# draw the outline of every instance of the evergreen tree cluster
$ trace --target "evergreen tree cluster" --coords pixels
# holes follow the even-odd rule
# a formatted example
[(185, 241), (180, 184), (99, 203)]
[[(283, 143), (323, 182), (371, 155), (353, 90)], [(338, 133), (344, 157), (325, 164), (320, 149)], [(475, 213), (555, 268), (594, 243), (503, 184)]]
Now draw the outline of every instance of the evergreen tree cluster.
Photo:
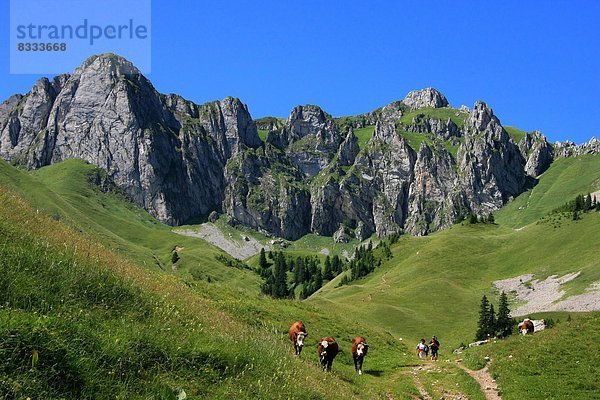
[(508, 306), (508, 299), (506, 293), (502, 291), (499, 300), (498, 310), (496, 314), (493, 303), (492, 305), (484, 294), (480, 305), (478, 327), (475, 339), (478, 340), (484, 340), (488, 337), (488, 333), (491, 336), (506, 337), (512, 334), (513, 328), (516, 323), (510, 316), (510, 310)]
[(574, 200), (568, 202), (554, 210), (554, 212), (563, 213), (571, 213), (573, 221), (580, 219), (580, 214), (593, 210), (600, 211), (600, 203), (595, 196), (593, 198), (589, 192), (586, 196), (581, 194), (577, 196)]
[(262, 292), (275, 298), (293, 298), (297, 287), (301, 287), (300, 298), (305, 299), (318, 290), (323, 286), (324, 281), (330, 280), (343, 271), (344, 264), (341, 258), (337, 255), (331, 258), (327, 255), (323, 268), (318, 257), (314, 256), (309, 256), (292, 258), (286, 257), (283, 252), (270, 252), (268, 257), (272, 262), (268, 261), (264, 249), (262, 249), (259, 258), (259, 268), (258, 273), (264, 280), (262, 287)]
[[(371, 242), (366, 246), (361, 246), (356, 248), (353, 259), (349, 262), (348, 267), (350, 271), (349, 275), (344, 276), (340, 284), (341, 285), (347, 284), (371, 273), (377, 266), (381, 265), (381, 259), (375, 256), (373, 247)], [(381, 243), (383, 255), (391, 257), (392, 255), (388, 245), (385, 241)]]

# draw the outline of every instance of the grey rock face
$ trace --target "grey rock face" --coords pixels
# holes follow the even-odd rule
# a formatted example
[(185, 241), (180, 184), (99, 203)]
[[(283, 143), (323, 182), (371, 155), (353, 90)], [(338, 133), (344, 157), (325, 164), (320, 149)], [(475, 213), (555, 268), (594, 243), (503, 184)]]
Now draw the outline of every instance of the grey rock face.
[(556, 157), (575, 157), (588, 154), (600, 154), (600, 140), (593, 138), (589, 142), (579, 145), (577, 145), (571, 141), (559, 142), (555, 143), (554, 148), (554, 153)]
[(409, 216), (406, 222), (405, 229), (415, 235), (424, 235), (430, 232), (438, 230), (448, 226), (455, 222), (458, 216), (461, 204), (456, 198), (455, 194), (458, 183), (458, 175), (451, 155), (441, 146), (433, 150), (425, 144), (421, 144), (414, 167), (414, 179), (411, 183), (408, 196), (409, 210)]
[(544, 172), (549, 167), (553, 160), (553, 150), (551, 145), (547, 142), (546, 137), (539, 132), (535, 131), (526, 135), (526, 137), (518, 144), (522, 155), (526, 158), (525, 172), (531, 177), (536, 178)]
[(355, 136), (352, 128), (350, 127), (345, 139), (341, 144), (339, 148), (339, 155), (338, 159), (340, 164), (343, 166), (349, 166), (353, 164), (360, 150), (357, 137)]
[(284, 150), (293, 163), (308, 177), (313, 177), (327, 166), (337, 151), (342, 139), (335, 121), (329, 116), (324, 113), (318, 106), (309, 105), (305, 106), (298, 106), (293, 109), (282, 131), (275, 131), (268, 135), (266, 141)]
[(309, 232), (310, 210), (310, 194), (303, 181), (303, 174), (291, 164), (283, 151), (267, 143), (266, 148), (249, 149), (239, 154), (228, 162), (225, 173), (226, 177), (225, 198), (223, 204), (223, 209), (238, 222), (256, 229), (261, 229), (278, 236), (293, 240), (298, 238)]
[(440, 108), (449, 106), (448, 102), (444, 95), (432, 87), (420, 90), (416, 90), (409, 92), (407, 96), (401, 101), (412, 110), (428, 107), (436, 108)]
[(525, 162), (519, 150), (493, 113), (492, 109), (482, 102), (477, 102), (466, 121), (465, 126), (465, 144), (458, 149), (458, 170), (461, 171), (460, 181), (472, 210), (480, 215), (495, 211), (511, 198), (519, 194), (524, 190), (526, 182), (524, 168)]
[(443, 120), (427, 117), (424, 115), (418, 115), (413, 118), (413, 123), (407, 127), (407, 131), (421, 133), (429, 133), (443, 140), (451, 140), (455, 143), (458, 143), (458, 140), (463, 134), (459, 128), (451, 119)]

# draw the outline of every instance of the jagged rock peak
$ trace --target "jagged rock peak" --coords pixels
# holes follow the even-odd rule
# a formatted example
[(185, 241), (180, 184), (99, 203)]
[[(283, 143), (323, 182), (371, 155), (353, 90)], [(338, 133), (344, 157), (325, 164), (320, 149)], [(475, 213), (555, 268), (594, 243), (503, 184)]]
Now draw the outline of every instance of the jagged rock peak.
[(373, 135), (370, 141), (380, 141), (384, 143), (389, 143), (395, 138), (399, 136), (397, 133), (394, 125), (386, 122), (377, 121)]
[(111, 72), (118, 76), (123, 75), (136, 75), (141, 73), (133, 63), (121, 56), (111, 53), (102, 53), (104, 54), (95, 55), (88, 57), (75, 71), (75, 73), (82, 70), (91, 69), (99, 71), (106, 71)]
[(412, 110), (428, 107), (441, 108), (449, 106), (449, 104), (445, 96), (437, 90), (433, 88), (428, 88), (420, 90), (416, 90), (409, 92), (402, 102)]
[(554, 153), (556, 157), (575, 157), (587, 154), (600, 154), (600, 140), (593, 138), (589, 142), (579, 145), (567, 140), (563, 142), (556, 142), (554, 146)]
[(326, 123), (328, 119), (326, 114), (319, 106), (313, 105), (297, 105), (291, 112), (287, 122), (288, 126), (294, 129), (295, 133), (301, 136), (305, 136), (307, 134), (315, 134), (314, 129), (319, 127)]
[(302, 106), (298, 105), (292, 110), (283, 130), (283, 138), (285, 142), (285, 146), (301, 139), (309, 135), (313, 135), (325, 144), (333, 144), (336, 150), (342, 139), (337, 126), (335, 122), (331, 116), (323, 111), (319, 106), (313, 105), (306, 105)]
[(499, 120), (495, 116), (491, 107), (488, 106), (485, 102), (481, 101), (477, 101), (474, 106), (466, 122), (466, 126), (473, 128), (479, 131), (485, 130), (492, 121), (498, 124), (500, 124)]

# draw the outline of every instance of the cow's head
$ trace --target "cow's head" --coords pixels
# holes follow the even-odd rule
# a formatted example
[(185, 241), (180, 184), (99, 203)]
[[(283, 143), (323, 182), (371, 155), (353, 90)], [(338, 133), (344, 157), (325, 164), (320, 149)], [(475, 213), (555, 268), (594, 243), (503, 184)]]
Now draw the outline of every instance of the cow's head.
[(308, 333), (304, 332), (298, 332), (298, 333), (296, 336), (296, 345), (300, 348), (302, 348), (304, 339), (308, 336)]
[(366, 355), (368, 349), (368, 345), (366, 342), (362, 342), (358, 344), (356, 350), (358, 356), (361, 356)]
[(326, 363), (327, 355), (327, 349), (329, 345), (329, 342), (325, 340), (324, 340), (319, 344), (321, 345), (320, 360), (321, 364), (325, 364)]

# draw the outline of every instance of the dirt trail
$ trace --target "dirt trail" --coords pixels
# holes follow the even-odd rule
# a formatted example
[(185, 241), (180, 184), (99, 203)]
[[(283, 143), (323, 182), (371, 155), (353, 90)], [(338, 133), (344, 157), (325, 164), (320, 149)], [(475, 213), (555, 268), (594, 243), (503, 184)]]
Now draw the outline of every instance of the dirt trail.
[(501, 396), (499, 394), (499, 390), (497, 384), (489, 372), (488, 369), (489, 363), (483, 369), (479, 370), (471, 370), (467, 368), (463, 365), (457, 362), (457, 365), (466, 372), (474, 379), (478, 382), (487, 400), (501, 400)]
[[(434, 372), (441, 372), (445, 370), (445, 366), (443, 364), (431, 363), (426, 363), (413, 366), (410, 370), (403, 370), (398, 372), (397, 375), (411, 375), (415, 388), (419, 391), (419, 396), (414, 396), (413, 399), (420, 400), (433, 400), (434, 397), (427, 391), (421, 379), (420, 374)], [(447, 388), (441, 388), (442, 398), (449, 400), (468, 400), (468, 398), (465, 394), (454, 388), (451, 389)], [(388, 393), (388, 400), (394, 400), (394, 396)], [(432, 395), (437, 396), (435, 393)]]

